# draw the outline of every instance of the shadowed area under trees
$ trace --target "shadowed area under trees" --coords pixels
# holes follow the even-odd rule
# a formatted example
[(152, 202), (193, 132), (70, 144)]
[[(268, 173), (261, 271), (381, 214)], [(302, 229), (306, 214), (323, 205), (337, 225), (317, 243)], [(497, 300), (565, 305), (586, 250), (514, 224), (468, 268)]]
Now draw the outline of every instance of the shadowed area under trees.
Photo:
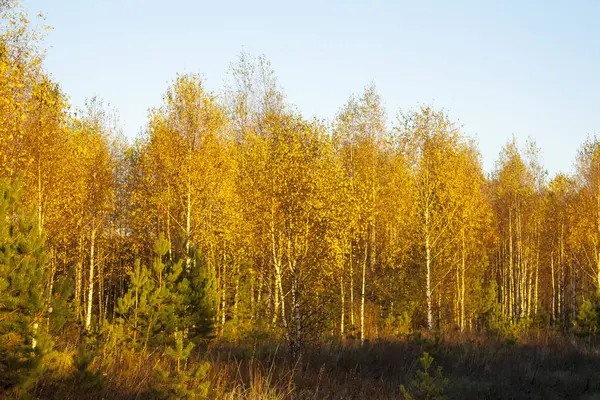
[(199, 74), (176, 74), (157, 109), (150, 109), (144, 130), (132, 144), (121, 133), (116, 112), (95, 97), (82, 109), (73, 110), (57, 82), (44, 70), (40, 41), (45, 28), (34, 28), (17, 1), (0, 1), (2, 23), (0, 35), (0, 396), (7, 398), (114, 399), (143, 398), (301, 399), (592, 398), (598, 395), (600, 304), (600, 140), (593, 136), (580, 146), (574, 174), (547, 175), (536, 143), (509, 140), (501, 151), (493, 173), (484, 173), (478, 147), (444, 111), (423, 105), (388, 118), (375, 85), (350, 98), (331, 122), (305, 118), (289, 103), (267, 58), (244, 53), (232, 64), (222, 91), (209, 92)]

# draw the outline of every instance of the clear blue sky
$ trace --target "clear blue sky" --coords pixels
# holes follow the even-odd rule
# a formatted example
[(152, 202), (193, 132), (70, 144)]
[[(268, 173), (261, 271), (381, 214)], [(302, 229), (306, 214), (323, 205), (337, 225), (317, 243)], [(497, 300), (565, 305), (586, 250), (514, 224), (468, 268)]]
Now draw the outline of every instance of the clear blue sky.
[(289, 100), (308, 117), (332, 118), (351, 93), (360, 92), (365, 85), (375, 82), (385, 102), (389, 118), (393, 120), (398, 109), (412, 108), (421, 103), (442, 107), (461, 124), (465, 133), (478, 139), (486, 170), (491, 170), (503, 144), (514, 134), (522, 144), (528, 136), (534, 138), (542, 149), (544, 163), (549, 172), (570, 171), (578, 148), (588, 135), (600, 132), (600, 1), (467, 1), (239, 1), (145, 0), (64, 1), (23, 0), (29, 12), (43, 11), (54, 30), (48, 35), (46, 67), (61, 84), (74, 106), (81, 106), (86, 97), (98, 95), (118, 109), (127, 137), (134, 138), (145, 123), (148, 108), (160, 105), (162, 95), (177, 72), (202, 72), (210, 89), (221, 88), (229, 65), (243, 49), (249, 53), (266, 55), (271, 61)]

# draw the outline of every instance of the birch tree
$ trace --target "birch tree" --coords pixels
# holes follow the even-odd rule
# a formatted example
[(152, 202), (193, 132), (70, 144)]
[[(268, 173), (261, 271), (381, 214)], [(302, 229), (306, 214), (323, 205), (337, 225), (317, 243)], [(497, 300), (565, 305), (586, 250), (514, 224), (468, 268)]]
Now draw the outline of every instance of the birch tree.
[[(343, 162), (349, 182), (353, 217), (355, 219), (352, 245), (349, 249), (353, 253), (349, 258), (350, 266), (349, 270), (351, 309), (351, 319), (354, 320), (354, 265), (355, 259), (359, 261), (360, 268), (359, 272), (360, 314), (359, 330), (361, 343), (365, 341), (365, 308), (367, 284), (367, 271), (373, 271), (377, 258), (377, 250), (375, 244), (377, 239), (376, 224), (377, 217), (376, 212), (380, 198), (380, 185), (378, 178), (380, 157), (379, 152), (384, 143), (386, 132), (386, 119), (381, 99), (373, 85), (367, 87), (361, 96), (352, 96), (338, 114), (336, 122), (335, 133), (341, 142)], [(352, 251), (354, 247), (358, 248), (356, 252)]]
[(434, 292), (442, 283), (451, 269), (448, 263), (442, 262), (442, 256), (447, 247), (455, 240), (452, 229), (457, 217), (460, 203), (456, 201), (457, 183), (460, 178), (456, 175), (458, 147), (461, 139), (459, 131), (443, 112), (426, 107), (414, 112), (399, 115), (395, 130), (404, 149), (415, 187), (415, 204), (418, 230), (417, 234), (421, 257), (418, 262), (423, 264), (424, 273), (426, 312), (426, 322), (428, 330), (433, 330)]
[(88, 245), (87, 257), (88, 263), (85, 315), (85, 329), (90, 330), (92, 321), (95, 283), (97, 279), (98, 253), (97, 243), (105, 228), (114, 197), (114, 185), (113, 168), (109, 150), (109, 138), (114, 128), (107, 113), (103, 108), (103, 103), (94, 97), (88, 102), (87, 107), (77, 125), (77, 162), (82, 190), (80, 214), (82, 231), (82, 235)]

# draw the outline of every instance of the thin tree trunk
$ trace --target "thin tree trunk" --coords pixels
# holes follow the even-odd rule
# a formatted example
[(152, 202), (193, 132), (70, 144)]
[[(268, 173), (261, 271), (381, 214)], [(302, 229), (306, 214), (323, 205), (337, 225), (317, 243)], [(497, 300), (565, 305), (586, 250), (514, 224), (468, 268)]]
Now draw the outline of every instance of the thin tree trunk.
[(285, 299), (283, 289), (281, 272), (281, 268), (278, 268), (277, 271), (276, 281), (277, 289), (276, 287), (276, 292), (278, 292), (280, 307), (282, 321), (284, 325), (284, 326), (287, 330), (287, 321), (285, 311)]
[(343, 271), (341, 275), (340, 273), (340, 294), (341, 306), (340, 327), (340, 336), (343, 340), (344, 336), (345, 330), (345, 297), (344, 288)]
[(537, 315), (538, 311), (538, 306), (539, 284), (539, 269), (540, 255), (539, 234), (538, 232), (537, 241), (536, 263), (535, 270), (535, 279), (534, 300), (534, 315)]
[(516, 223), (517, 233), (516, 231), (517, 238), (516, 245), (517, 249), (517, 253), (516, 255), (517, 259), (516, 272), (517, 273), (516, 280), (516, 295), (515, 300), (516, 310), (516, 314), (517, 322), (521, 318), (523, 309), (524, 309), (523, 305), (524, 297), (523, 293), (526, 288), (524, 285), (524, 274), (523, 267), (522, 250), (521, 221), (520, 208), (518, 208), (516, 217), (517, 219)]
[[(262, 273), (258, 278), (258, 287), (256, 296), (255, 313), (255, 317), (258, 321), (260, 309), (262, 305), (262, 299), (264, 280), (265, 280), (263, 275), (262, 277)], [(270, 290), (271, 285), (267, 285), (269, 290)]]
[(515, 312), (515, 304), (514, 295), (515, 291), (514, 282), (514, 253), (513, 244), (512, 221), (512, 208), (509, 208), (509, 273), (509, 286), (508, 290), (509, 294), (509, 317), (511, 321), (514, 320)]
[(426, 291), (427, 313), (427, 326), (429, 331), (433, 331), (432, 298), (432, 288), (431, 281), (432, 277), (431, 264), (432, 262), (431, 251), (429, 229), (429, 210), (427, 205), (425, 211), (425, 239), (426, 261)]
[(251, 319), (256, 319), (256, 298), (255, 289), (256, 277), (254, 273), (251, 274), (250, 291), (250, 301), (251, 315)]
[(226, 261), (224, 256), (222, 268), (221, 281), (221, 319), (221, 323), (220, 336), (223, 336), (226, 320), (226, 298), (227, 294), (226, 279), (225, 277), (226, 273)]
[(49, 281), (48, 295), (46, 300), (47, 304), (48, 315), (47, 320), (47, 332), (50, 328), (50, 318), (52, 310), (51, 303), (52, 305), (53, 288), (56, 269), (55, 254), (54, 250), (50, 250), (50, 261), (51, 271)]
[[(557, 314), (557, 318), (561, 321), (560, 325), (562, 325), (562, 317), (564, 310), (564, 306), (563, 304), (565, 296), (563, 292), (565, 284), (565, 276), (566, 272), (564, 266), (564, 224), (561, 224), (560, 244), (559, 253), (559, 262), (558, 267), (560, 276), (558, 278), (558, 295)], [(570, 275), (572, 276), (572, 271)]]
[(508, 269), (506, 265), (507, 241), (505, 237), (502, 240), (502, 247), (499, 251), (498, 266), (501, 276), (501, 284), (499, 288), (501, 294), (503, 315), (508, 316), (510, 308), (508, 292), (509, 285), (508, 274)]
[(186, 271), (190, 271), (191, 261), (190, 253), (191, 237), (191, 178), (188, 176), (187, 198), (186, 211), (186, 223), (185, 240), (186, 262), (185, 260)]
[[(559, 321), (559, 325), (562, 326), (563, 324), (563, 316), (564, 308), (563, 310), (564, 302), (564, 274), (561, 273), (561, 275), (557, 280), (557, 317)], [(559, 268), (560, 266), (560, 261), (559, 263)]]
[(440, 332), (442, 329), (442, 308), (441, 295), (441, 291), (438, 291), (437, 294), (438, 301), (437, 308), (437, 328)]
[(554, 257), (554, 253), (552, 250), (551, 255), (551, 271), (552, 293), (552, 303), (551, 310), (552, 326), (555, 327), (556, 325), (556, 285), (555, 276)]
[(83, 276), (83, 239), (82, 235), (79, 236), (78, 251), (78, 258), (77, 262), (75, 266), (75, 299), (76, 315), (80, 323), (83, 319), (81, 307), (82, 298)]
[[(370, 247), (369, 270), (370, 272), (374, 271), (375, 267), (376, 259), (377, 255), (376, 240), (376, 234), (375, 225), (373, 221), (371, 224)], [(365, 282), (363, 282), (363, 292), (365, 292)], [(365, 280), (364, 273), (363, 271), (363, 280)], [(378, 325), (375, 325), (376, 330), (378, 329)], [(373, 203), (375, 196), (373, 193)]]
[[(598, 183), (596, 195), (596, 229), (597, 233), (596, 237), (599, 238), (600, 236), (600, 176), (598, 179)], [(597, 247), (596, 274), (596, 290), (600, 293), (600, 246)], [(600, 242), (598, 239), (597, 242)]]
[(275, 214), (274, 205), (272, 202), (270, 228), (271, 232), (271, 244), (272, 260), (275, 272), (275, 285), (273, 294), (274, 306), (273, 318), (272, 323), (275, 324), (277, 320), (279, 311), (281, 308), (281, 315), (285, 326), (287, 326), (287, 322), (285, 316), (285, 302), (282, 284), (282, 278), (281, 253), (278, 252), (275, 228)]
[(41, 178), (41, 163), (39, 157), (37, 165), (38, 169), (37, 173), (38, 181), (38, 202), (37, 206), (38, 214), (38, 234), (40, 237), (42, 233), (43, 223), (42, 204), (43, 198)]
[[(239, 293), (240, 270), (240, 268), (239, 263), (236, 263), (236, 279), (234, 289), (234, 301), (232, 318), (234, 322), (234, 330), (237, 326), (238, 315)], [(254, 293), (251, 293), (251, 298), (253, 298)]]
[(360, 336), (361, 344), (363, 344), (365, 339), (365, 325), (364, 327), (365, 319), (365, 290), (366, 272), (368, 249), (367, 234), (365, 234), (364, 249), (364, 257), (362, 265), (362, 272), (361, 295), (361, 301), (360, 324)]
[(138, 322), (138, 315), (139, 295), (139, 288), (136, 284), (135, 289), (135, 294), (134, 315), (134, 324), (133, 341), (133, 345), (135, 348), (137, 338)]
[(455, 282), (453, 304), (453, 322), (456, 327), (460, 328), (460, 263), (457, 263), (454, 269), (455, 278), (454, 276)]
[[(102, 264), (101, 262), (97, 262), (97, 265), (98, 287), (97, 293), (98, 297), (98, 319), (100, 323), (103, 319), (103, 312), (104, 314), (103, 306), (103, 298), (104, 288)], [(100, 246), (99, 245), (97, 250), (98, 256), (99, 261), (102, 259)]]
[(295, 354), (295, 361), (301, 358), (302, 348), (302, 320), (300, 304), (300, 294), (299, 281), (297, 265), (294, 261), (292, 271), (293, 275), (294, 309), (295, 331), (295, 345), (296, 349)]
[(94, 282), (95, 255), (95, 246), (96, 232), (96, 228), (94, 227), (91, 232), (90, 247), (90, 261), (89, 268), (88, 287), (87, 308), (85, 325), (85, 329), (89, 330), (91, 325), (92, 311), (93, 300)]
[(173, 262), (172, 244), (171, 235), (171, 226), (170, 221), (171, 217), (170, 212), (170, 206), (169, 201), (171, 197), (170, 192), (170, 185), (167, 185), (167, 190), (168, 196), (167, 205), (166, 210), (167, 208), (167, 227), (166, 229), (168, 245), (168, 258), (170, 262)]
[(350, 312), (351, 326), (353, 330), (355, 325), (354, 312), (355, 309), (354, 304), (354, 286), (353, 263), (353, 246), (351, 242), (350, 247), (350, 253), (349, 262), (350, 266), (349, 270), (350, 292)]
[(466, 291), (465, 286), (465, 280), (466, 258), (466, 248), (464, 227), (462, 231), (462, 236), (461, 273), (461, 282), (460, 305), (460, 327), (462, 333), (465, 329), (465, 295)]

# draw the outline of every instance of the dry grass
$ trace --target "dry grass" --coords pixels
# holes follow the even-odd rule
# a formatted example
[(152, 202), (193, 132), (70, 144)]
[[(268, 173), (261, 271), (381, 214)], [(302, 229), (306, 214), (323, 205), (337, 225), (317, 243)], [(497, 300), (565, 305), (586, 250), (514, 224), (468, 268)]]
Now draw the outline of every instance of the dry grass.
[[(208, 378), (211, 387), (209, 397), (215, 399), (282, 400), (291, 399), (400, 399), (400, 384), (407, 385), (414, 376), (422, 352), (427, 351), (435, 358), (434, 365), (440, 365), (450, 382), (447, 391), (448, 399), (527, 399), (600, 398), (600, 381), (597, 374), (600, 369), (600, 355), (597, 344), (583, 340), (546, 333), (535, 333), (514, 345), (495, 337), (480, 337), (448, 336), (438, 341), (432, 338), (399, 338), (368, 343), (361, 347), (356, 343), (331, 343), (306, 348), (302, 361), (293, 365), (285, 347), (273, 342), (243, 343), (214, 342), (201, 351), (190, 363), (206, 360), (212, 364)], [(51, 399), (150, 399), (157, 398), (152, 388), (156, 367), (173, 368), (161, 354), (136, 352), (120, 349), (105, 349), (97, 352), (85, 373), (78, 371), (72, 360), (76, 353), (73, 348), (66, 348), (53, 358), (48, 370), (32, 393), (35, 397)]]

